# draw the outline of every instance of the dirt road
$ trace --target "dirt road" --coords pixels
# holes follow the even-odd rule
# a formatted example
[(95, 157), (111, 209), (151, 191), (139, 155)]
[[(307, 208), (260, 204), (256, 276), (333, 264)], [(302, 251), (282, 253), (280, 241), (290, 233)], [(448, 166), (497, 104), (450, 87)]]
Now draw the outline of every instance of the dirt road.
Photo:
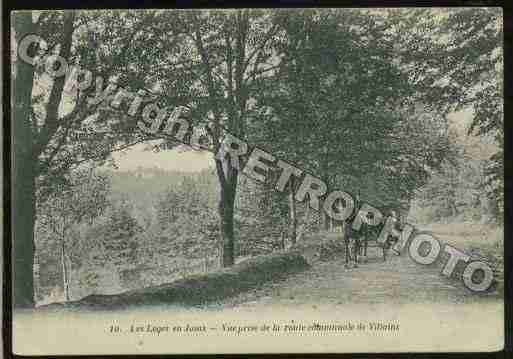
[[(478, 295), (466, 289), (459, 280), (445, 278), (440, 273), (440, 268), (418, 265), (405, 252), (400, 256), (390, 254), (385, 263), (382, 259), (380, 251), (376, 248), (369, 248), (368, 263), (362, 264), (357, 268), (351, 269), (344, 268), (344, 261), (342, 257), (326, 262), (318, 262), (308, 270), (290, 277), (283, 281), (270, 283), (258, 290), (242, 294), (230, 300), (226, 305), (245, 306), (266, 306), (272, 304), (321, 306), (325, 304), (333, 305), (358, 304), (382, 304), (441, 303), (452, 304), (467, 303), (478, 303), (502, 300), (502, 290), (483, 295)], [(476, 245), (491, 246), (478, 237), (482, 233), (473, 228), (462, 236), (461, 228), (449, 233), (446, 228), (438, 227), (435, 233), (441, 241), (455, 245), (463, 249), (468, 249), (469, 245)]]

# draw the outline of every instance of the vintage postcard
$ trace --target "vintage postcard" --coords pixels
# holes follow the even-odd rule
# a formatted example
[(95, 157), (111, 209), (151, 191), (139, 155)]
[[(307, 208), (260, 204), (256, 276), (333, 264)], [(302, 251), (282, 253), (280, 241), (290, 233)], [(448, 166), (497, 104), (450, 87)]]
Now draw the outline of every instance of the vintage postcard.
[(503, 16), (501, 8), (368, 8), (181, 10), (77, 10), (15, 11), (11, 13), (12, 272), (13, 352), (21, 355), (228, 353), (309, 353), (498, 351), (504, 347), (503, 199)]

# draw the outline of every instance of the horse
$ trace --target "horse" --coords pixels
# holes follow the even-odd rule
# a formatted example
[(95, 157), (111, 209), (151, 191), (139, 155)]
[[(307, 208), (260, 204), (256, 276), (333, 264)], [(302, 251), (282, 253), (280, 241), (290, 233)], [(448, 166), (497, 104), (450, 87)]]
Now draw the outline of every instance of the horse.
[[(344, 224), (345, 260), (345, 267), (350, 268), (352, 262), (352, 267), (354, 268), (358, 267), (359, 257), (363, 257), (366, 263), (367, 257), (367, 251), (369, 246), (369, 242), (376, 241), (375, 247), (381, 247), (382, 251), (383, 261), (386, 261), (387, 255), (388, 252), (399, 239), (398, 237), (389, 234), (384, 243), (380, 244), (377, 240), (380, 233), (384, 226), (384, 222), (376, 226), (363, 225), (357, 232), (352, 227), (352, 223), (355, 217), (355, 214), (347, 221)], [(397, 218), (396, 212), (392, 210), (390, 214), (397, 222), (396, 227), (399, 227), (399, 222)], [(397, 250), (395, 254), (399, 254)]]

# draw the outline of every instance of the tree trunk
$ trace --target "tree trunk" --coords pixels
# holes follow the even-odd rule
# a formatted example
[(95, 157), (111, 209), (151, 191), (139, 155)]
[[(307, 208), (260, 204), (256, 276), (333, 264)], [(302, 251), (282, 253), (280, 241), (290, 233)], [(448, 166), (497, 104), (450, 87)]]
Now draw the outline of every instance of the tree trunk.
[(290, 237), (291, 243), (293, 246), (296, 242), (297, 236), (297, 224), (296, 205), (294, 197), (294, 182), (295, 182), (293, 177), (291, 177), (290, 180), (289, 203), (290, 228)]
[[(18, 58), (15, 65), (15, 75), (13, 83), (13, 95), (12, 140), (13, 156), (11, 160), (13, 175), (12, 194), (12, 270), (13, 304), (15, 308), (34, 307), (34, 254), (35, 250), (34, 239), (35, 209), (35, 165), (36, 160), (33, 150), (33, 136), (30, 118), (31, 114), (31, 98), (34, 72), (31, 65)], [(32, 22), (32, 15), (30, 11), (19, 13), (13, 16), (17, 44), (25, 35), (35, 32), (35, 26)]]
[(62, 264), (63, 282), (63, 290), (66, 303), (70, 300), (69, 289), (69, 283), (68, 272), (66, 262), (65, 241), (63, 237), (61, 240), (61, 260)]
[(12, 279), (13, 291), (13, 305), (17, 308), (34, 307), (34, 257), (35, 253), (34, 236), (35, 214), (35, 191), (34, 178), (31, 166), (33, 163), (30, 158), (21, 155), (15, 151), (15, 156), (13, 169), (14, 175), (13, 188), (12, 219), (12, 234), (13, 238), (12, 253), (12, 265), (13, 275)]
[(454, 201), (451, 201), (450, 204), (451, 207), (452, 217), (456, 217), (459, 213), (455, 204)]
[(229, 267), (233, 265), (235, 261), (234, 214), (234, 209), (236, 193), (237, 175), (232, 173), (232, 176), (226, 176), (226, 180), (220, 182), (221, 193), (219, 203), (220, 233), (222, 248), (222, 267)]
[(308, 225), (310, 210), (310, 206), (307, 204), (305, 212), (303, 224), (300, 226), (298, 231), (296, 240), (299, 241), (301, 241), (303, 235), (306, 230), (307, 225)]
[(322, 210), (323, 222), (325, 232), (330, 230), (330, 217), (323, 211)]

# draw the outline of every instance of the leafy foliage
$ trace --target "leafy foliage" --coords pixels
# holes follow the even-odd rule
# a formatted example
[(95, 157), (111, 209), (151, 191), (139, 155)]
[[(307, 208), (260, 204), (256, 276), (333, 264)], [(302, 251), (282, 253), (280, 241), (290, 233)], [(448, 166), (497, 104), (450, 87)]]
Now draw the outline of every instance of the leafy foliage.
[(168, 189), (162, 193), (156, 205), (156, 209), (160, 241), (163, 245), (167, 243), (175, 249), (171, 252), (175, 256), (180, 255), (190, 258), (202, 258), (213, 251), (217, 246), (218, 219), (216, 213), (216, 187), (212, 174), (204, 173), (204, 176), (182, 177), (179, 184)]
[(496, 218), (501, 222), (503, 214), (504, 173), (503, 154), (504, 119), (503, 108), (503, 43), (502, 12), (500, 8), (463, 8), (450, 10), (432, 9), (418, 9), (414, 11), (395, 10), (390, 12), (396, 31), (397, 46), (400, 51), (400, 58), (411, 78), (419, 89), (417, 96), (437, 111), (444, 113), (468, 108), (472, 109), (473, 117), (471, 124), (468, 128), (469, 134), (474, 133), (480, 136), (494, 136), (499, 147), (496, 153), (491, 156), (486, 166), (486, 174), (487, 190), (490, 200), (496, 203)]

